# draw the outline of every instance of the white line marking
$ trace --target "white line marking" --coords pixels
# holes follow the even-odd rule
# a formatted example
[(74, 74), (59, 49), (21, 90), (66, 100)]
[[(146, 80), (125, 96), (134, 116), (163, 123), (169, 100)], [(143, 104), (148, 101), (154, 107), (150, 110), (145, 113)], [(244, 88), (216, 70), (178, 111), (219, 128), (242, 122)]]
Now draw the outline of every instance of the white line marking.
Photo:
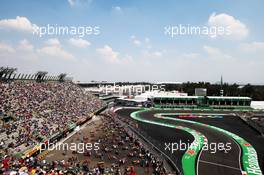
[(230, 166), (222, 164), (210, 162), (202, 160), (200, 160), (200, 162), (209, 164), (213, 165), (220, 166), (232, 169), (239, 170), (240, 172), (240, 169), (235, 167)]
[(203, 151), (203, 147), (202, 147), (197, 160), (197, 164), (196, 167), (197, 165), (196, 170), (196, 174), (198, 175), (199, 173), (198, 168), (199, 170), (199, 161), (201, 161), (200, 158), (201, 154)]
[(230, 139), (233, 139), (234, 143), (235, 142), (239, 149), (239, 166), (241, 173), (243, 170), (242, 171), (241, 161), (241, 151), (242, 153), (240, 145), (237, 143), (237, 141), (232, 138)]

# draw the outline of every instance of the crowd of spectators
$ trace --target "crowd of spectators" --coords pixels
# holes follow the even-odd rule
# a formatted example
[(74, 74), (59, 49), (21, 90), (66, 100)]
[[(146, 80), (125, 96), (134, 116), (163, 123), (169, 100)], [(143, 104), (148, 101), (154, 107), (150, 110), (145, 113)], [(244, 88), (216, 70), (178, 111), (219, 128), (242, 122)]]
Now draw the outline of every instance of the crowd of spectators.
[(103, 103), (97, 98), (78, 86), (70, 82), (58, 83), (60, 82), (41, 82), (41, 83), (26, 81), (14, 81), (10, 82), (0, 82), (0, 115), (2, 123), (0, 129), (0, 149), (5, 151), (5, 154), (19, 152), (31, 147), (37, 143), (50, 138), (54, 134), (65, 129), (80, 119), (89, 115), (103, 106)]
[(136, 135), (127, 128), (127, 126), (122, 125), (120, 121), (117, 117), (114, 112), (110, 112), (105, 115), (103, 120), (104, 124), (104, 132), (107, 133), (100, 140), (103, 144), (101, 145), (102, 149), (100, 154), (105, 157), (106, 157), (119, 167), (125, 165), (122, 171), (121, 167), (120, 172), (125, 175), (127, 171), (127, 166), (132, 165), (136, 167), (140, 167), (144, 169), (144, 171), (138, 174), (148, 174), (159, 175), (166, 174), (166, 172), (162, 161), (157, 158), (154, 154), (150, 152), (146, 146), (140, 140)]
[[(78, 86), (72, 83), (46, 82), (14, 81), (12, 82), (0, 82), (0, 117), (1, 121), (0, 134), (0, 174), (13, 175), (40, 175), (45, 174), (52, 175), (73, 174), (80, 175), (85, 174), (98, 175), (102, 174), (133, 175), (137, 174), (134, 168), (141, 169), (141, 174), (166, 174), (163, 166), (163, 162), (159, 160), (141, 144), (139, 140), (132, 135), (115, 119), (116, 117), (110, 113), (105, 114), (102, 121), (101, 130), (103, 134), (98, 136), (96, 141), (100, 142), (100, 150), (95, 152), (85, 153), (89, 158), (84, 160), (80, 160), (77, 155), (70, 157), (66, 156), (63, 160), (48, 161), (45, 157), (41, 158), (33, 155), (26, 157), (15, 157), (14, 153), (22, 152), (31, 148), (41, 142), (47, 140), (55, 134), (64, 130), (81, 119), (87, 117), (105, 105), (97, 98)], [(101, 165), (102, 162), (106, 163), (106, 167)], [(99, 162), (94, 167), (94, 161)]]
[[(78, 153), (65, 155), (60, 160), (59, 155), (57, 160), (50, 161), (44, 158), (42, 160), (37, 157), (29, 157), (25, 159), (18, 159), (10, 157), (4, 157), (2, 171), (0, 168), (0, 174), (17, 175), (17, 174), (30, 175), (56, 175), (68, 174), (75, 175), (101, 175), (105, 174), (112, 175), (136, 175), (140, 174), (153, 175), (164, 175), (166, 172), (163, 166), (163, 162), (161, 161), (145, 147), (135, 135), (123, 127), (113, 115), (104, 115), (102, 118), (102, 123), (95, 134), (94, 140), (100, 143), (100, 149), (96, 151), (95, 150), (84, 153), (85, 157), (84, 160), (80, 158)], [(71, 142), (80, 142), (80, 136), (87, 137), (88, 132), (79, 132), (75, 137), (70, 139)]]

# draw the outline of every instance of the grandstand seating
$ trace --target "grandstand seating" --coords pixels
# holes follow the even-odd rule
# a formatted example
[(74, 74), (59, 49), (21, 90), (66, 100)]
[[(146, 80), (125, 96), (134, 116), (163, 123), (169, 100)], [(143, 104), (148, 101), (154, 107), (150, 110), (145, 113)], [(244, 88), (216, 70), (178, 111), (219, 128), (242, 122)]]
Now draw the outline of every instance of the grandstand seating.
[(31, 81), (14, 81), (10, 82), (0, 82), (0, 115), (3, 122), (0, 132), (0, 140), (2, 149), (8, 148), (12, 150), (11, 152), (19, 152), (33, 146), (39, 142), (47, 140), (55, 134), (65, 130), (74, 124), (79, 120), (84, 118), (102, 107), (105, 104), (97, 98), (73, 83), (67, 82), (62, 83), (56, 82), (43, 82), (39, 83)]

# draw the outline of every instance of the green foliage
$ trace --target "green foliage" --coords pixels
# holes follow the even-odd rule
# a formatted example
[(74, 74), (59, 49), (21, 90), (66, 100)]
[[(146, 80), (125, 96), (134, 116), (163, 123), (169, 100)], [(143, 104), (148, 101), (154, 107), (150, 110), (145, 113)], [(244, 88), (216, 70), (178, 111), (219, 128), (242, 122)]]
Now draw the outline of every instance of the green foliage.
[[(243, 96), (250, 97), (254, 100), (259, 101), (264, 101), (264, 85), (252, 85), (248, 84), (243, 86), (236, 84), (230, 84), (224, 83), (226, 84), (223, 84), (222, 88), (224, 91), (224, 96)], [(207, 95), (210, 96), (218, 96), (220, 95), (221, 85), (219, 84), (211, 84), (207, 82), (200, 82), (196, 83), (190, 82), (186, 82), (188, 83), (184, 83), (181, 85), (167, 85), (166, 88), (167, 91), (176, 90), (183, 92), (188, 93), (188, 95), (194, 95), (195, 93), (195, 88), (206, 88), (207, 90)]]

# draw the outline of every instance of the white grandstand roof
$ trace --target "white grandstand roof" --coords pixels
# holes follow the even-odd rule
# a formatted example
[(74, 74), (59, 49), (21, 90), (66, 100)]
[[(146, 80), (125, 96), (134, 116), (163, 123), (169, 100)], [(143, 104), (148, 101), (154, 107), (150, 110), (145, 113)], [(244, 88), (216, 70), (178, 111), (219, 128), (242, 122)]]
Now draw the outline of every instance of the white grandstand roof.
[(153, 96), (153, 98), (186, 98), (184, 99), (189, 98), (198, 98), (198, 96), (183, 96), (175, 95), (171, 96), (167, 95), (169, 96), (163, 95), (164, 96), (160, 95), (156, 95), (158, 96)]
[(210, 98), (217, 99), (246, 99), (250, 100), (252, 98), (248, 97), (243, 97), (229, 96), (207, 96), (210, 100)]
[[(194, 99), (192, 98), (198, 98), (202, 96), (187, 96), (171, 95), (162, 95), (158, 94), (158, 95), (152, 97), (157, 98), (190, 98)], [(251, 98), (247, 97), (237, 97), (221, 96), (207, 96), (207, 98), (212, 99), (236, 99), (251, 100)]]
[(264, 101), (252, 101), (251, 103), (251, 107), (255, 109), (260, 109), (264, 110)]
[(187, 93), (183, 93), (176, 91), (168, 91), (170, 92), (164, 91), (151, 91), (147, 92), (143, 94), (140, 95), (144, 95), (150, 97), (148, 98), (153, 97), (187, 97), (188, 94)]

